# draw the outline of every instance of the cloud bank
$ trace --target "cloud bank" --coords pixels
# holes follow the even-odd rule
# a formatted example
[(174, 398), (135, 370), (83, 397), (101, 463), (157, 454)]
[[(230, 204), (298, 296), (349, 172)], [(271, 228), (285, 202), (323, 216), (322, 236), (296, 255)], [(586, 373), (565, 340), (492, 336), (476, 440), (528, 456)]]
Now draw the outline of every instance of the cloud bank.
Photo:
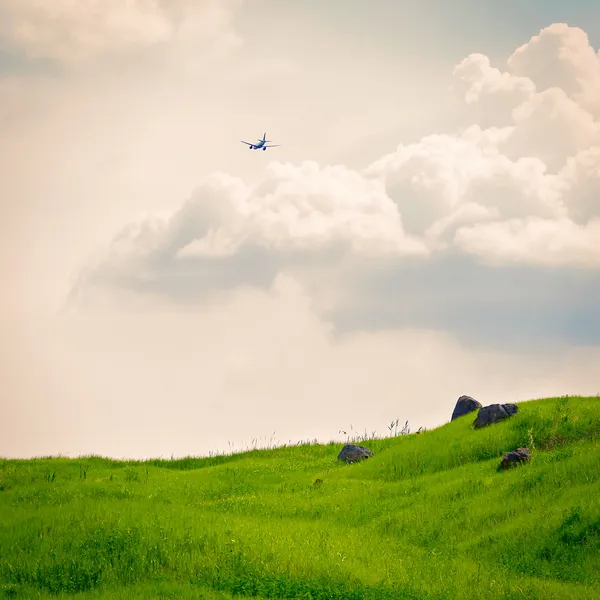
[[(298, 164), (271, 162), (261, 180), (251, 186), (232, 175), (217, 173), (207, 178), (169, 219), (147, 219), (126, 227), (83, 272), (70, 300), (93, 303), (103, 289), (112, 293), (176, 303), (209, 301), (241, 285), (268, 289), (280, 272), (291, 275), (306, 288), (320, 310), (341, 327), (356, 330), (415, 323), (457, 332), (484, 305), (503, 327), (508, 323), (528, 335), (541, 328), (543, 318), (558, 337), (563, 336), (573, 315), (564, 285), (576, 286), (572, 292), (600, 293), (600, 186), (600, 119), (595, 92), (600, 75), (600, 58), (581, 29), (554, 23), (510, 55), (507, 73), (492, 66), (488, 58), (478, 53), (468, 56), (454, 69), (455, 87), (475, 120), (462, 133), (430, 134), (414, 144), (403, 144), (358, 172), (343, 166), (321, 166), (311, 160)], [(600, 324), (590, 321), (586, 339), (600, 343)], [(525, 308), (529, 300), (548, 309), (537, 316)], [(440, 290), (444, 269), (455, 276)], [(510, 284), (517, 276), (525, 281), (519, 290)], [(462, 288), (462, 309), (452, 300)], [(586, 316), (594, 315), (590, 305), (581, 309)], [(489, 291), (480, 289), (484, 280)]]

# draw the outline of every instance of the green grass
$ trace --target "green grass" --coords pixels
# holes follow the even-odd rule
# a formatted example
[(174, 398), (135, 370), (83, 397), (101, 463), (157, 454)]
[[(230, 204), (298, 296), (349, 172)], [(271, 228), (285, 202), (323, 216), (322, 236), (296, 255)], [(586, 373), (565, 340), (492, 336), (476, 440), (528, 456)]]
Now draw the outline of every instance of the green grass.
[[(96, 457), (0, 460), (0, 598), (146, 599), (151, 598), (224, 600), (233, 598), (372, 599), (589, 600), (600, 597), (600, 398), (565, 397), (519, 403), (519, 413), (506, 421), (477, 431), (471, 428), (475, 412), (431, 431), (365, 442), (376, 456), (358, 464), (346, 465), (335, 460), (342, 444), (309, 444), (223, 456), (175, 460), (117, 461)], [(531, 463), (505, 472), (498, 470), (501, 454), (522, 445), (533, 449)]]

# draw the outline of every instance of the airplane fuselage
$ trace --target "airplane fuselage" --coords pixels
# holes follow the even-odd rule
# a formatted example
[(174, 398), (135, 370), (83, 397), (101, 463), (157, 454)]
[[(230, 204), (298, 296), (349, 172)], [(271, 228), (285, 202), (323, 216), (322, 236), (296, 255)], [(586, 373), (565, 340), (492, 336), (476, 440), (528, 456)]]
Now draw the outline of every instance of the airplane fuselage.
[(266, 139), (266, 132), (262, 139), (258, 139), (256, 143), (251, 143), (241, 140), (241, 142), (248, 145), (250, 150), (255, 150), (262, 149), (264, 152), (268, 148), (276, 146), (279, 146), (279, 144), (271, 145), (266, 144), (271, 141)]

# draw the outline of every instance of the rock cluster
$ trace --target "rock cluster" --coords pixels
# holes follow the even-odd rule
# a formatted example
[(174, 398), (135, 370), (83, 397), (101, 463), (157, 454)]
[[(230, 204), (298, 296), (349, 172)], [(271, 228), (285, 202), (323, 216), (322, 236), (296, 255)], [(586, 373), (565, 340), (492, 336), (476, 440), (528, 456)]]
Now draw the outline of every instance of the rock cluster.
[[(460, 396), (457, 401), (451, 419), (452, 420), (478, 410), (477, 416), (473, 423), (473, 427), (477, 429), (499, 422), (514, 415), (518, 412), (518, 408), (516, 404), (509, 403), (503, 404), (492, 404), (484, 407), (476, 400), (469, 396)], [(529, 462), (531, 457), (529, 448), (518, 448), (515, 450), (504, 454), (500, 466), (504, 470), (510, 468), (519, 464)]]
[(480, 402), (469, 396), (463, 395), (458, 398), (454, 410), (452, 414), (451, 421), (475, 411), (479, 411), (473, 424), (475, 428), (478, 428), (498, 422), (517, 413), (519, 408), (514, 404), (492, 404), (484, 407)]
[[(479, 411), (473, 423), (475, 430), (501, 421), (515, 415), (518, 411), (517, 405), (512, 403), (484, 405), (470, 396), (464, 395), (458, 398), (451, 419), (451, 421), (475, 411)], [(353, 444), (346, 444), (338, 454), (338, 460), (343, 461), (349, 464), (361, 461), (374, 455), (369, 449)], [(531, 457), (529, 448), (518, 448), (504, 454), (500, 466), (504, 470), (519, 464), (529, 462)], [(317, 479), (313, 485), (319, 485), (322, 480)]]

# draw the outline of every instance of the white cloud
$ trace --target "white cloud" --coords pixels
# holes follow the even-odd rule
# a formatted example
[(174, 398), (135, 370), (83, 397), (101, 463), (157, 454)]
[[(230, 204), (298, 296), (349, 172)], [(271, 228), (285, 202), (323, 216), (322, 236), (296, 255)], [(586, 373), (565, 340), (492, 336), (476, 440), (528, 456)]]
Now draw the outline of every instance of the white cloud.
[(534, 95), (515, 109), (513, 115), (516, 126), (511, 134), (500, 147), (505, 154), (512, 158), (535, 156), (542, 160), (551, 171), (556, 172), (563, 166), (568, 158), (600, 141), (600, 122), (594, 120), (593, 116), (568, 96), (561, 88), (550, 88)]
[(262, 245), (276, 249), (290, 249), (294, 250), (324, 248), (337, 243), (347, 244), (352, 251), (374, 254), (386, 253), (403, 254), (422, 254), (425, 249), (418, 241), (407, 238), (404, 233), (401, 218), (395, 205), (386, 194), (380, 182), (367, 179), (343, 166), (321, 167), (312, 162), (305, 162), (298, 167), (290, 164), (271, 163), (264, 180), (248, 197), (248, 215), (246, 227), (251, 239)]
[(67, 63), (76, 63), (106, 54), (112, 54), (128, 50), (148, 48), (173, 41), (191, 40), (215, 43), (232, 41), (233, 35), (228, 27), (232, 9), (239, 4), (239, 0), (134, 0), (126, 2), (119, 0), (90, 0), (75, 2), (68, 0), (54, 0), (50, 2), (41, 2), (37, 0), (4, 0), (0, 10), (0, 40), (22, 50), (31, 58), (48, 58)]
[[(597, 252), (594, 240), (597, 224), (588, 220), (599, 215), (600, 198), (598, 190), (598, 149), (600, 143), (600, 54), (593, 49), (585, 32), (578, 28), (558, 23), (544, 29), (510, 56), (508, 63), (511, 72), (503, 72), (491, 66), (486, 56), (475, 54), (462, 61), (454, 70), (455, 86), (467, 104), (478, 109), (472, 116), (480, 122), (490, 119), (494, 125), (507, 125), (499, 131), (506, 132), (494, 145), (497, 163), (503, 162), (506, 167), (470, 189), (470, 203), (465, 192), (459, 203), (467, 202), (470, 207), (477, 197), (489, 199), (494, 215), (480, 210), (481, 222), (460, 229), (454, 240), (460, 247), (488, 261), (525, 264), (597, 266)], [(476, 171), (475, 160), (462, 158), (461, 172)], [(440, 220), (429, 230), (438, 234), (445, 220)], [(455, 176), (449, 178), (451, 182), (465, 181), (464, 175), (460, 179)]]
[(342, 166), (322, 167), (309, 161), (299, 165), (271, 163), (263, 180), (253, 188), (249, 188), (239, 179), (219, 173), (209, 177), (196, 189), (192, 196), (167, 222), (156, 220), (139, 223), (126, 228), (114, 241), (109, 250), (105, 267), (121, 269), (126, 265), (138, 267), (140, 259), (150, 265), (156, 260), (177, 258), (183, 260), (198, 258), (232, 256), (253, 247), (274, 253), (308, 253), (344, 248), (349, 252), (370, 256), (385, 255), (423, 255), (427, 250), (423, 243), (405, 235), (397, 207), (387, 195), (381, 182), (367, 178)]
[[(486, 128), (474, 123), (461, 134), (433, 134), (411, 144), (404, 144), (367, 167), (362, 174), (342, 166), (321, 166), (310, 160), (297, 165), (270, 163), (263, 178), (252, 185), (220, 172), (207, 179), (168, 221), (126, 229), (86, 280), (174, 294), (189, 293), (192, 277), (194, 289), (233, 289), (237, 285), (268, 285), (279, 271), (290, 269), (299, 277), (311, 275), (302, 281), (313, 290), (318, 287), (314, 273), (343, 261), (346, 281), (366, 267), (358, 260), (353, 267), (348, 257), (369, 257), (382, 263), (424, 258), (439, 253), (461, 251), (495, 263), (594, 266), (598, 260), (592, 237), (597, 224), (586, 222), (596, 211), (597, 152), (593, 149), (600, 143), (600, 123), (595, 121), (581, 87), (575, 89), (566, 74), (571, 73), (576, 82), (594, 78), (582, 33), (554, 25), (540, 33), (541, 45), (534, 39), (514, 53), (509, 63), (514, 73), (498, 71), (484, 55), (469, 55), (453, 72), (468, 106), (483, 102), (489, 118), (495, 114), (499, 121)], [(533, 65), (541, 65), (544, 52), (554, 52), (557, 43), (571, 47), (561, 78), (545, 81)], [(553, 57), (547, 57), (547, 65), (553, 66)]]
[(484, 125), (511, 126), (510, 132), (498, 147), (504, 154), (512, 159), (523, 157), (536, 157), (542, 160), (552, 172), (558, 171), (568, 158), (600, 141), (600, 62), (583, 31), (559, 23), (545, 29), (520, 48), (509, 58), (508, 63), (513, 72), (503, 72), (491, 66), (488, 58), (480, 54), (470, 55), (454, 69), (455, 87), (473, 112), (473, 118)]
[(567, 219), (553, 220), (530, 217), (525, 219), (513, 219), (500, 222), (476, 224), (470, 227), (464, 227), (458, 230), (455, 237), (456, 243), (461, 249), (479, 256), (488, 264), (498, 265), (507, 263), (522, 264), (530, 264), (545, 267), (560, 267), (567, 266), (600, 269), (600, 219), (594, 219), (580, 226)]
[(533, 37), (514, 52), (507, 62), (516, 75), (529, 78), (534, 82), (539, 92), (554, 87), (560, 88), (585, 109), (600, 119), (600, 51), (596, 52), (589, 42), (587, 33), (578, 27), (571, 27), (564, 23), (555, 23), (541, 30), (540, 34)]
[(569, 159), (559, 174), (560, 178), (565, 185), (564, 200), (570, 216), (576, 223), (583, 224), (593, 217), (600, 218), (600, 146), (596, 146), (580, 152)]
[(140, 298), (147, 296), (149, 302), (162, 302), (165, 297), (175, 302), (202, 301), (210, 303), (241, 286), (269, 287), (280, 272), (292, 273), (302, 281), (322, 309), (349, 304), (346, 294), (356, 273), (381, 260), (427, 256), (428, 250), (424, 242), (406, 235), (396, 205), (386, 194), (382, 183), (341, 166), (319, 167), (314, 161), (298, 165), (270, 163), (263, 180), (249, 188), (239, 179), (220, 173), (208, 177), (169, 219), (144, 219), (123, 229), (104, 253), (98, 253), (82, 272), (70, 296), (70, 303), (102, 304), (111, 303), (104, 289), (110, 289), (116, 303), (140, 306)]
[(482, 220), (511, 218), (532, 215), (557, 216), (563, 213), (560, 201), (560, 183), (556, 178), (547, 176), (545, 163), (535, 157), (523, 157), (513, 161), (500, 152), (499, 148), (512, 134), (511, 128), (481, 130), (478, 126), (472, 126), (461, 136), (441, 135), (429, 136), (418, 143), (399, 147), (396, 152), (380, 159), (367, 170), (369, 175), (382, 177), (388, 193), (397, 204), (409, 233), (426, 235), (434, 244), (437, 236), (451, 226), (460, 224), (463, 219), (471, 220), (480, 216)]
[(481, 54), (471, 54), (455, 67), (454, 72), (455, 81), (454, 90), (462, 95), (467, 105), (478, 110), (478, 121), (498, 125), (507, 125), (512, 123), (512, 110), (532, 97), (535, 92), (535, 85), (531, 79), (514, 75), (508, 72), (503, 72), (492, 66), (488, 57)]

